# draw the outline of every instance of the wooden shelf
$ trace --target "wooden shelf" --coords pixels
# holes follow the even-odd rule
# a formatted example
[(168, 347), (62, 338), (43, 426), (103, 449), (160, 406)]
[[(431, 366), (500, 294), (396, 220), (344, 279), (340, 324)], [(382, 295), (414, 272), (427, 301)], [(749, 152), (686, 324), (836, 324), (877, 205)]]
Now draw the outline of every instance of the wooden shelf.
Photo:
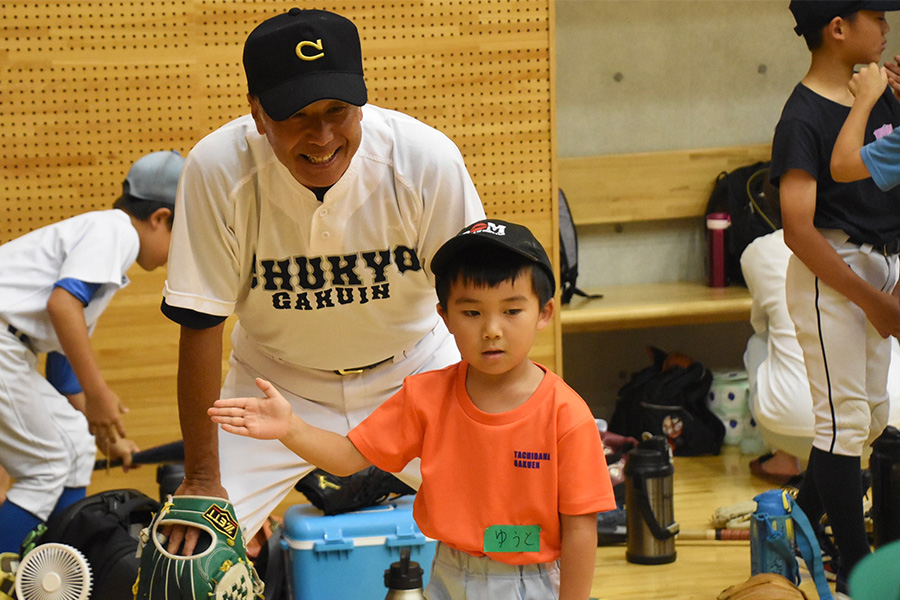
[(724, 288), (711, 288), (700, 282), (673, 282), (609, 286), (591, 289), (586, 291), (603, 294), (600, 299), (587, 299), (575, 296), (569, 305), (563, 306), (561, 313), (561, 326), (564, 333), (596, 331), (604, 331), (689, 324), (748, 321), (752, 302), (748, 290), (741, 286), (731, 286)]
[(740, 146), (613, 155), (602, 155), (558, 158), (559, 186), (566, 195), (576, 225), (588, 225), (639, 222), (703, 216), (718, 173), (731, 170), (758, 161), (769, 160), (771, 152), (768, 143)]

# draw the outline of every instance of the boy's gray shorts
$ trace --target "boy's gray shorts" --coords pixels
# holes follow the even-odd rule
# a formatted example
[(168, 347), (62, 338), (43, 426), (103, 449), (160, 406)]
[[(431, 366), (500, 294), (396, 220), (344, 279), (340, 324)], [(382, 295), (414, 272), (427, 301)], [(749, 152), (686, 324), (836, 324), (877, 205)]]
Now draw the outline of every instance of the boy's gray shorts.
[(427, 600), (455, 600), (459, 599), (474, 600), (556, 600), (559, 594), (559, 561), (526, 565), (511, 565), (495, 561), (488, 557), (476, 557), (438, 542), (428, 584), (424, 593)]

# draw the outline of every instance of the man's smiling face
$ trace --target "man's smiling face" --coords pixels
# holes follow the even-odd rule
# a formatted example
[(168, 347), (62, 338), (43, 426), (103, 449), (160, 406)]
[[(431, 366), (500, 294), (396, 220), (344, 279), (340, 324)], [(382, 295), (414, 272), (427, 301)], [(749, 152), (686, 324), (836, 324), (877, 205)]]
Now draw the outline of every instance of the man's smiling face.
[(258, 132), (266, 137), (276, 156), (298, 182), (310, 189), (329, 187), (338, 181), (348, 167), (360, 144), (362, 136), (361, 122), (363, 113), (360, 107), (336, 100), (320, 100), (305, 107), (287, 119), (280, 121), (271, 120), (257, 99), (250, 96), (251, 111)]

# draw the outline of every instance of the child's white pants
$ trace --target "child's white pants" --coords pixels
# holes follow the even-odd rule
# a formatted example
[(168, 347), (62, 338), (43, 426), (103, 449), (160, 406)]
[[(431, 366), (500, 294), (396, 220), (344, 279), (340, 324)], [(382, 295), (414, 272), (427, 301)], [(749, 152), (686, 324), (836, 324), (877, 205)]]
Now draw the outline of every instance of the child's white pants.
[[(887, 381), (891, 350), (889, 340), (881, 337), (858, 306), (817, 278), (796, 256), (791, 256), (786, 277), (786, 293), (789, 312), (797, 330), (797, 338), (802, 349), (813, 401), (815, 420), (813, 445), (823, 451), (849, 456), (861, 456), (864, 447), (882, 432), (888, 421), (889, 407)], [(853, 271), (879, 290), (890, 292), (898, 280), (898, 259), (896, 255), (886, 256), (866, 246), (859, 246), (849, 242), (847, 234), (837, 230), (820, 230), (824, 236)]]

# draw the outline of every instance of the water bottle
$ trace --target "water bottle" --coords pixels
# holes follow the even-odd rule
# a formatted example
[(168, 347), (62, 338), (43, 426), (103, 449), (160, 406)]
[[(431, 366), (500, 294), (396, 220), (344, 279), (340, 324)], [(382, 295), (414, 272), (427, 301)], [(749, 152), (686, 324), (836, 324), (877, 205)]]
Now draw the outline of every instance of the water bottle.
[(754, 497), (758, 507), (751, 516), (750, 524), (751, 576), (763, 573), (771, 573), (778, 574), (793, 582), (798, 582), (798, 565), (793, 549), (795, 536), (789, 501), (786, 492), (779, 490), (770, 490)]
[(668, 445), (662, 436), (654, 436), (629, 452), (625, 468), (627, 536), (626, 561), (639, 564), (666, 564), (676, 560), (675, 538), (680, 526), (674, 520), (673, 495), (673, 480), (674, 470)]
[(707, 214), (706, 222), (707, 234), (707, 268), (708, 286), (718, 288), (727, 286), (726, 259), (726, 229), (731, 226), (730, 216), (725, 212)]
[(900, 431), (889, 425), (880, 436), (873, 442), (869, 465), (872, 478), (872, 488), (873, 492), (871, 513), (873, 522), (874, 546), (878, 548), (892, 541), (900, 539)]
[(391, 564), (389, 569), (384, 571), (384, 581), (389, 590), (384, 600), (424, 600), (423, 587), (423, 570), (418, 563), (410, 560), (410, 547), (403, 547), (400, 551), (400, 561)]
[(793, 498), (785, 490), (773, 489), (753, 497), (758, 505), (750, 519), (751, 576), (763, 573), (779, 574), (795, 584), (799, 584), (799, 564), (795, 550), (800, 554), (811, 576), (820, 600), (829, 600), (833, 598), (823, 566), (821, 552), (813, 525)]

